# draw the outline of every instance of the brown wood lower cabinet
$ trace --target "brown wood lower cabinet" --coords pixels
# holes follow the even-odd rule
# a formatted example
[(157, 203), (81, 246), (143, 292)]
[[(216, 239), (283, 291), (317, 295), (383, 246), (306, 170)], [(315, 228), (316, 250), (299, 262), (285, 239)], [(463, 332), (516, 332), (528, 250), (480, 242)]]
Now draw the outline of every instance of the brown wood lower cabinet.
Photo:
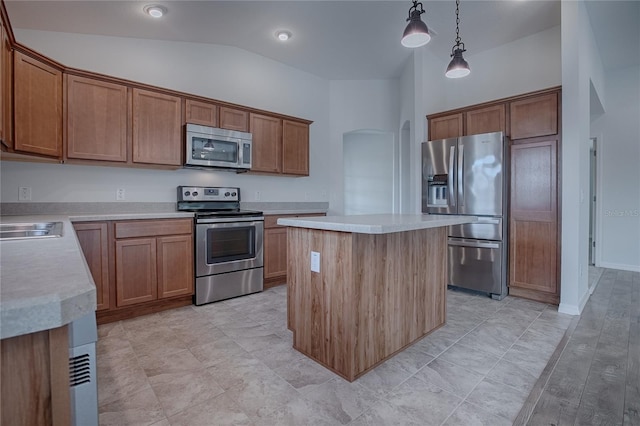
[(97, 307), (97, 311), (109, 309), (109, 261), (108, 249), (109, 245), (108, 232), (108, 222), (88, 222), (86, 223), (74, 223), (73, 225), (79, 242), (96, 286)]
[(309, 216), (325, 216), (325, 213), (315, 213), (313, 214), (299, 214), (277, 215), (265, 215), (264, 234), (264, 288), (267, 289), (282, 284), (286, 284), (287, 276), (287, 227), (277, 225), (277, 218), (291, 218)]
[(193, 220), (189, 218), (179, 219), (153, 219), (121, 221), (76, 223), (74, 227), (88, 265), (96, 284), (98, 304), (97, 320), (100, 324), (191, 304), (194, 288), (193, 247)]
[(67, 426), (71, 424), (71, 411), (69, 374), (68, 325), (61, 327), (0, 340), (0, 359), (1, 363), (0, 374), (0, 424), (8, 426), (13, 425), (46, 426)]

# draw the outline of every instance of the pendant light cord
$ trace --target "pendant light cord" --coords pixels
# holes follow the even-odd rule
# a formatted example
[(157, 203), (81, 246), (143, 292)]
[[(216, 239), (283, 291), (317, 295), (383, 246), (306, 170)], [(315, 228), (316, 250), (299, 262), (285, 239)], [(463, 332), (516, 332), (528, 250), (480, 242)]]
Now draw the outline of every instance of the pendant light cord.
[(461, 39), (459, 35), (459, 0), (456, 0), (456, 37), (455, 42), (456, 40), (456, 45), (459, 45), (461, 41)]
[[(459, 21), (460, 23), (459, 14), (459, 4), (460, 0), (456, 0), (456, 34), (455, 45), (453, 46), (451, 55), (453, 58), (454, 54), (454, 50), (459, 49), (463, 52), (466, 51), (464, 44), (461, 40), (461, 38), (459, 34)], [(461, 50), (460, 46), (462, 46)]]

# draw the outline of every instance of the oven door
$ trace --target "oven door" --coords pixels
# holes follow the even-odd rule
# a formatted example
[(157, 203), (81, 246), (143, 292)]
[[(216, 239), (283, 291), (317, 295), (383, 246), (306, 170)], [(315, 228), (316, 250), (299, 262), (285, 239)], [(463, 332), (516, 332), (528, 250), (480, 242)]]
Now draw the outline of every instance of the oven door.
[(264, 221), (253, 218), (226, 218), (224, 219), (199, 219), (196, 225), (196, 246), (195, 251), (196, 265), (196, 277), (199, 277), (242, 270), (263, 267), (263, 235)]

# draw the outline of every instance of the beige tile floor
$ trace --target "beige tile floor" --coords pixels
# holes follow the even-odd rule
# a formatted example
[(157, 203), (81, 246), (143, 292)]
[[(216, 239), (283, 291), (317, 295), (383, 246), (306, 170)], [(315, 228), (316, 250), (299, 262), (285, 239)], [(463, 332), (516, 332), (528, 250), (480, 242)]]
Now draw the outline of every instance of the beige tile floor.
[(464, 292), (448, 290), (447, 324), (352, 383), (346, 381), (292, 349), (292, 337), (286, 326), (286, 285), (260, 293), (198, 307), (191, 306), (100, 326), (98, 346), (98, 388), (101, 425), (381, 425), (511, 425), (572, 318), (558, 313), (556, 307), (511, 297), (498, 301)]

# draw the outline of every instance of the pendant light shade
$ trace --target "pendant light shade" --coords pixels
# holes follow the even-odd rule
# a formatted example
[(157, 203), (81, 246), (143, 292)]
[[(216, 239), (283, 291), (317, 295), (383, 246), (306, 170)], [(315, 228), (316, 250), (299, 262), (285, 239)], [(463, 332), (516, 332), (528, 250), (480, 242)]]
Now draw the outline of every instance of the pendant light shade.
[(421, 15), (425, 12), (421, 3), (414, 0), (413, 5), (409, 10), (409, 15), (406, 20), (408, 23), (404, 31), (401, 43), (404, 47), (415, 48), (420, 47), (427, 44), (431, 38), (427, 25), (421, 20)]
[(462, 49), (455, 49), (453, 54), (453, 58), (449, 64), (445, 73), (446, 77), (451, 78), (457, 78), (464, 77), (470, 74), (470, 69), (468, 64), (466, 60), (464, 59), (462, 54), (464, 50)]
[(463, 57), (463, 52), (467, 51), (464, 44), (461, 40), (459, 33), (459, 0), (456, 0), (456, 34), (455, 45), (453, 46), (451, 55), (452, 59), (447, 68), (445, 76), (449, 78), (459, 78), (464, 77), (470, 74), (470, 68), (468, 63)]

